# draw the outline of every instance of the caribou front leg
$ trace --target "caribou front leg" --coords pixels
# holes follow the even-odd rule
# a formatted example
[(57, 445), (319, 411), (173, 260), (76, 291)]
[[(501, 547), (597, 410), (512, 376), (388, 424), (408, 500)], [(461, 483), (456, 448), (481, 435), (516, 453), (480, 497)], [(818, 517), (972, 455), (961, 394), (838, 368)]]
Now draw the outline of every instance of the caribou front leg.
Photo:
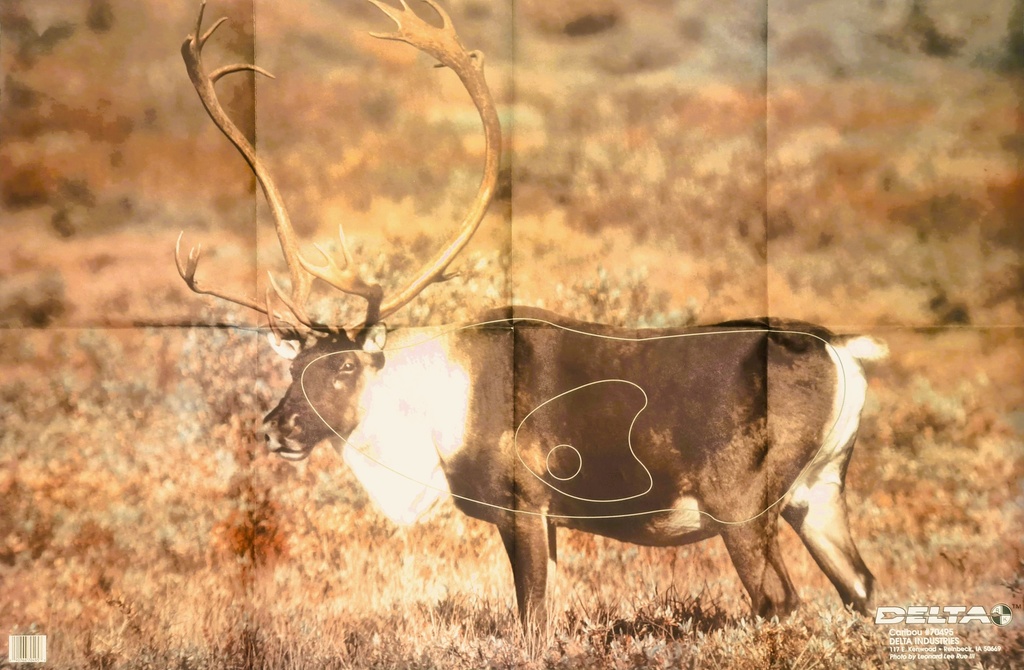
[(528, 637), (543, 635), (547, 629), (547, 616), (546, 593), (548, 581), (549, 558), (553, 559), (555, 554), (554, 529), (541, 514), (511, 512), (497, 525), (512, 567), (520, 620)]

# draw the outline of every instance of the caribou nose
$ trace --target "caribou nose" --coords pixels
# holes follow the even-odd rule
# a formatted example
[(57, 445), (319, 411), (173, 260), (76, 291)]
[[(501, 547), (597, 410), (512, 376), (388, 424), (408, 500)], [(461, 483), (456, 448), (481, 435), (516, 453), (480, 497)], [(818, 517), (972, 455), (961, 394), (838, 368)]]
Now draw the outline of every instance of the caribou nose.
[(296, 424), (298, 416), (294, 415), (289, 416), (286, 421), (281, 421), (279, 416), (265, 419), (261, 427), (268, 450), (275, 453), (294, 452), (302, 451), (302, 448), (295, 443), (297, 437), (302, 431)]
[(268, 422), (264, 422), (259, 430), (263, 433), (265, 442), (269, 451), (276, 451), (280, 449), (282, 445), (278, 435), (278, 430), (275, 424)]

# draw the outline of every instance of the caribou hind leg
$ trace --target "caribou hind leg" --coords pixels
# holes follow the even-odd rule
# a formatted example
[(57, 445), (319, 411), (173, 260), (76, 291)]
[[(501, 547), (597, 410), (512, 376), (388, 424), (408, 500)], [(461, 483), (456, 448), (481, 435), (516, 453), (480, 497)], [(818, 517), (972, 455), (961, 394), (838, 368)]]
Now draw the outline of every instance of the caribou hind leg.
[(861, 614), (869, 615), (873, 607), (873, 590), (874, 578), (862, 559), (854, 543), (850, 529), (845, 494), (845, 477), (856, 439), (866, 383), (855, 362), (847, 365), (846, 390), (841, 392), (844, 403), (823, 450), (827, 458), (804, 473), (798, 480), (782, 511), (782, 515), (798, 534), (819, 567), (834, 585), (845, 604)]
[(839, 593), (844, 603), (865, 616), (873, 609), (873, 576), (864, 563), (854, 543), (850, 530), (844, 492), (839, 482), (823, 481), (811, 486), (801, 505), (789, 505), (782, 511), (783, 516), (798, 534), (821, 570), (826, 574)]
[(855, 545), (850, 531), (845, 494), (846, 474), (856, 439), (867, 386), (860, 360), (876, 360), (886, 355), (885, 346), (868, 338), (857, 338), (829, 349), (829, 354), (836, 366), (836, 384), (833, 415), (825, 426), (824, 441), (815, 460), (798, 479), (782, 510), (782, 515), (799, 535), (819, 567), (828, 577), (839, 593), (844, 603), (860, 613), (867, 615), (873, 610), (873, 576), (864, 563)]
[(783, 562), (777, 539), (778, 515), (770, 512), (759, 517), (743, 523), (725, 528), (721, 533), (731, 559), (750, 598), (753, 613), (762, 617), (781, 616), (789, 613), (798, 605), (799, 599)]

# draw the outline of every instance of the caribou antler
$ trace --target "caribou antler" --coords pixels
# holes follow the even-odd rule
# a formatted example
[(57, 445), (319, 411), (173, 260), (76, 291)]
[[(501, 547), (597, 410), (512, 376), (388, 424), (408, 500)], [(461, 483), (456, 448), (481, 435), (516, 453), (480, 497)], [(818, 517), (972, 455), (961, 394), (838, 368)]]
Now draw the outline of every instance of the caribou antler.
[[(227, 65), (207, 74), (202, 59), (202, 47), (226, 18), (220, 18), (206, 33), (201, 32), (206, 0), (199, 11), (195, 32), (186, 37), (181, 50), (191, 80), (207, 112), (215, 124), (243, 156), (256, 178), (271, 209), (278, 237), (289, 271), (291, 291), (287, 294), (270, 274), (270, 285), (301, 326), (314, 332), (330, 329), (312, 321), (304, 308), (315, 277), (346, 293), (361, 297), (368, 303), (363, 325), (372, 324), (400, 309), (432, 283), (447, 279), (446, 270), (476, 231), (493, 196), (498, 174), (501, 138), (498, 116), (483, 75), (483, 55), (477, 51), (468, 51), (462, 46), (446, 12), (432, 0), (425, 0), (442, 19), (442, 28), (437, 28), (420, 19), (403, 0), (400, 9), (376, 0), (369, 0), (397, 24), (397, 32), (370, 34), (382, 39), (403, 41), (433, 56), (459, 76), (479, 111), (485, 132), (485, 155), (484, 174), (473, 203), (455, 234), (405, 285), (386, 299), (381, 285), (367, 281), (359, 275), (340, 226), (339, 231), (344, 264), (339, 266), (320, 245), (314, 245), (325, 258), (325, 265), (313, 265), (301, 255), (297, 238), (280, 193), (266, 167), (256, 154), (255, 149), (225, 112), (218, 99), (214, 85), (221, 77), (235, 72), (250, 71), (273, 78), (269, 72), (250, 64)], [(271, 309), (269, 291), (264, 304), (202, 286), (195, 277), (201, 247), (193, 247), (184, 262), (180, 256), (180, 235), (174, 252), (179, 275), (194, 292), (213, 295), (268, 315), (273, 332), (280, 337), (279, 316)]]
[(380, 318), (385, 318), (405, 305), (432, 283), (446, 280), (445, 272), (454, 258), (466, 245), (477, 229), (493, 196), (498, 175), (501, 146), (501, 129), (496, 109), (484, 77), (484, 57), (480, 51), (467, 51), (462, 45), (447, 13), (433, 0), (423, 0), (442, 18), (442, 27), (438, 29), (425, 22), (412, 12), (405, 0), (401, 0), (402, 11), (376, 0), (368, 0), (391, 18), (398, 27), (398, 31), (389, 33), (371, 33), (374, 37), (405, 42), (434, 57), (457, 74), (478, 109), (483, 125), (485, 137), (485, 158), (484, 171), (475, 199), (459, 228), (444, 247), (437, 252), (406, 285), (385, 300), (380, 308)]
[[(205, 0), (200, 8), (194, 33), (187, 36), (180, 49), (190, 78), (207, 112), (215, 124), (242, 155), (255, 175), (271, 209), (280, 242), (289, 271), (292, 292), (289, 298), (274, 284), (275, 290), (289, 308), (301, 325), (311, 329), (315, 326), (306, 314), (304, 305), (311, 289), (312, 277), (302, 269), (295, 234), (281, 196), (268, 170), (256, 154), (255, 149), (226, 113), (220, 103), (214, 85), (221, 78), (231, 73), (251, 71), (273, 78), (270, 73), (257, 66), (249, 64), (235, 64), (222, 67), (208, 74), (202, 61), (202, 49), (211, 36), (228, 19), (222, 18), (202, 34), (202, 22), (206, 4)], [(268, 302), (263, 306), (250, 299), (237, 297), (211, 289), (201, 289), (194, 278), (199, 256), (199, 247), (193, 247), (189, 254), (187, 265), (182, 263), (178, 246), (176, 246), (176, 263), (180, 274), (193, 291), (210, 294), (249, 307), (265, 314), (273, 322), (276, 317)]]

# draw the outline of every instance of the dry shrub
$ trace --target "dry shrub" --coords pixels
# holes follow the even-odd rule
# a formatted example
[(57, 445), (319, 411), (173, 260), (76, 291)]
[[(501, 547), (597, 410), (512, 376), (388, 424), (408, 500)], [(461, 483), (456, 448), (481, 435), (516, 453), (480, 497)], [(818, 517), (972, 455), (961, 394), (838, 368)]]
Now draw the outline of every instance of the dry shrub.
[(560, 2), (552, 2), (548, 0), (523, 0), (519, 3), (519, 8), (524, 18), (535, 28), (544, 33), (577, 36), (599, 33), (616, 25), (622, 17), (619, 3), (615, 0), (567, 0)]
[(248, 670), (265, 667), (268, 653), (266, 636), (259, 628), (250, 624), (244, 624), (236, 630), (232, 628), (222, 642), (219, 654), (226, 670)]
[(951, 444), (963, 448), (976, 450), (981, 440), (1000, 434), (1007, 434), (1008, 428), (998, 409), (990, 406), (985, 395), (972, 384), (966, 383), (955, 389), (937, 389), (927, 378), (917, 376), (908, 380), (909, 392), (907, 388), (891, 391), (883, 389), (878, 391), (879, 401), (884, 407), (881, 413), (885, 418), (884, 422), (866, 421), (864, 437), (866, 443), (919, 452), (922, 448), (937, 444)]
[(545, 307), (564, 314), (573, 314), (576, 318), (599, 323), (636, 325), (640, 327), (662, 327), (693, 324), (696, 320), (695, 305), (690, 303), (683, 309), (671, 309), (671, 297), (664, 291), (652, 290), (649, 281), (649, 270), (645, 267), (630, 270), (625, 277), (613, 277), (604, 266), (598, 266), (595, 277), (580, 277), (568, 286), (557, 284), (554, 288), (554, 295), (545, 302)]
[(102, 526), (94, 520), (88, 518), (81, 526), (71, 541), (70, 547), (73, 551), (82, 555), (94, 554), (102, 557), (112, 565), (118, 565), (122, 567), (127, 561), (127, 556), (117, 550), (115, 534), (109, 529)]
[(12, 465), (0, 477), (0, 498), (5, 502), (0, 507), (0, 563), (14, 566), (19, 555), (29, 557), (34, 560), (39, 558), (52, 541), (54, 532), (54, 520), (37, 505), (35, 492), (19, 480), (16, 466)]
[(509, 612), (504, 612), (499, 603), (483, 599), (474, 598), (461, 594), (446, 596), (438, 602), (430, 604), (421, 602), (417, 604), (416, 610), (425, 620), (429, 620), (435, 628), (443, 630), (457, 630), (459, 634), (472, 638), (479, 638), (491, 636), (504, 636), (515, 630), (519, 623), (510, 621)]
[[(638, 606), (629, 618), (617, 617), (605, 623), (580, 632), (594, 643), (603, 646), (605, 652), (609, 651), (611, 643), (617, 639), (642, 639), (653, 637), (662, 640), (679, 640), (695, 638), (698, 633), (705, 634), (736, 622), (725, 611), (715, 597), (706, 590), (696, 595), (681, 595), (671, 586), (664, 594), (655, 594), (651, 600)], [(570, 610), (567, 614), (568, 627), (570, 631), (578, 626), (576, 614)]]
[(228, 499), (238, 507), (231, 511), (226, 519), (215, 526), (216, 542), (221, 551), (241, 562), (244, 574), (250, 575), (253, 569), (271, 564), (275, 559), (285, 556), (287, 552), (287, 541), (282, 529), (280, 505), (270, 498), (270, 489), (260, 487), (249, 476), (242, 476), (235, 480), (229, 491)]
[[(517, 216), (555, 210), (564, 212), (566, 223), (578, 233), (600, 237), (613, 228), (631, 233), (637, 245), (673, 243), (685, 254), (720, 253), (738, 243), (752, 247), (763, 239), (764, 156), (760, 137), (752, 130), (763, 116), (763, 103), (758, 96), (742, 87), (727, 86), (700, 93), (678, 91), (656, 92), (626, 85), (593, 91), (545, 121), (550, 144), (540, 153), (526, 155), (515, 164), (515, 209)], [(668, 119), (672, 122), (650, 123), (650, 118)]]
[(64, 279), (56, 268), (47, 268), (34, 272), (21, 274), (5, 278), (0, 288), (0, 327), (44, 327), (59, 319), (67, 310)]

